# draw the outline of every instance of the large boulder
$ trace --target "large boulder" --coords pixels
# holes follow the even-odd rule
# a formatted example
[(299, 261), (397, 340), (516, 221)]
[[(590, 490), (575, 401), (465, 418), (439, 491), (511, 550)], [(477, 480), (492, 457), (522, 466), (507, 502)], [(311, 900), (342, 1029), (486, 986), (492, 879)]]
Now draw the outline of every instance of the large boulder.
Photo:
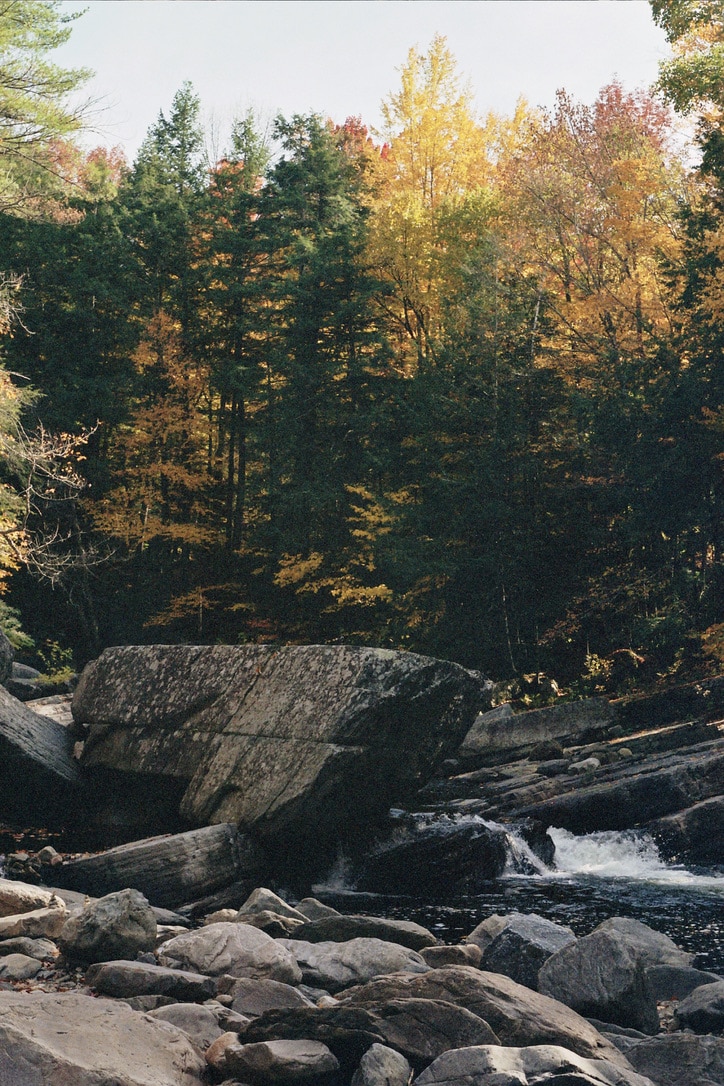
[(251, 1086), (274, 1086), (284, 1084), (296, 1086), (308, 1081), (313, 1086), (319, 1086), (339, 1069), (338, 1062), (326, 1045), (316, 1041), (301, 1039), (297, 1040), (283, 1040), (244, 1045), (235, 1043), (226, 1046), (220, 1069), (226, 1074), (236, 1075)]
[(78, 765), (72, 756), (72, 742), (67, 729), (54, 720), (36, 713), (24, 706), (0, 686), (0, 814), (11, 818), (52, 819), (67, 816), (78, 804), (82, 781)]
[(226, 975), (274, 980), (294, 985), (301, 981), (302, 975), (293, 955), (282, 943), (256, 928), (242, 923), (221, 923), (209, 924), (198, 930), (181, 934), (162, 944), (160, 958), (161, 964), (186, 968), (210, 976)]
[(538, 972), (543, 963), (556, 952), (575, 942), (576, 938), (572, 930), (535, 914), (513, 913), (505, 918), (505, 924), (483, 952), (481, 966), (485, 970), (506, 975), (517, 982), (535, 990), (538, 988)]
[(415, 1086), (547, 1086), (654, 1086), (651, 1080), (631, 1070), (626, 1071), (604, 1060), (582, 1058), (574, 1053), (561, 1047), (552, 1045), (511, 1048), (486, 1045), (455, 1050), (443, 1054), (415, 1080)]
[(343, 1070), (349, 1071), (358, 1062), (361, 1053), (374, 1043), (383, 1043), (403, 1054), (416, 1071), (420, 1071), (441, 1053), (452, 1048), (498, 1043), (498, 1039), (488, 1024), (477, 1015), (457, 1005), (444, 1001), (412, 998), (393, 1000), (365, 1008), (339, 1006), (270, 1012), (248, 1025), (241, 1033), (242, 1043), (287, 1039), (313, 1039), (327, 1044), (339, 1061)]
[(407, 1060), (399, 1053), (385, 1045), (375, 1043), (363, 1055), (352, 1079), (351, 1086), (408, 1086), (412, 1076), (412, 1070)]
[(216, 983), (213, 978), (197, 973), (155, 965), (144, 962), (117, 960), (93, 964), (86, 974), (86, 982), (102, 995), (125, 999), (151, 995), (168, 997), (175, 1000), (187, 1002), (202, 1002), (216, 995)]
[(700, 1036), (683, 1032), (677, 1032), (644, 1039), (621, 1037), (611, 1038), (623, 1051), (631, 1064), (641, 1074), (649, 1077), (659, 1086), (720, 1086), (724, 1081), (724, 1038), (710, 1035)]
[(724, 979), (698, 987), (677, 1005), (674, 1016), (677, 1027), (681, 1029), (690, 1029), (697, 1033), (724, 1034)]
[(699, 864), (724, 864), (724, 796), (720, 795), (703, 801), (674, 814), (666, 816), (649, 824), (648, 829), (667, 858)]
[(217, 1018), (211, 1008), (190, 1003), (178, 1003), (162, 1007), (148, 1012), (152, 1018), (170, 1023), (187, 1034), (195, 1045), (204, 1053), (224, 1032), (219, 1025)]
[(423, 881), (426, 894), (445, 896), (450, 893), (475, 893), (484, 890), (487, 884), (502, 875), (506, 867), (508, 835), (504, 828), (486, 825), (482, 821), (457, 823), (443, 819), (401, 839), (395, 838), (366, 857), (355, 877), (356, 889), (377, 893), (402, 893), (419, 894)]
[(345, 830), (351, 835), (395, 802), (404, 802), (442, 759), (455, 751), (477, 713), (489, 700), (491, 683), (455, 664), (404, 652), (343, 646), (294, 646), (279, 648), (263, 646), (145, 646), (109, 648), (83, 672), (73, 700), (73, 718), (89, 730), (82, 761), (86, 769), (101, 774), (122, 772), (149, 780), (149, 797), (160, 779), (173, 779), (181, 789), (180, 814), (195, 823), (235, 822), (270, 842), (283, 843), (293, 856), (290, 838), (307, 841), (316, 856)]
[(232, 1007), (233, 1011), (249, 1018), (258, 1017), (268, 1011), (313, 1006), (312, 1002), (297, 988), (281, 982), (265, 979), (238, 978), (229, 986), (225, 986), (225, 993), (233, 997)]
[(442, 1000), (463, 1007), (487, 1021), (504, 1046), (561, 1045), (587, 1058), (607, 1060), (626, 1069), (628, 1065), (618, 1049), (583, 1018), (561, 1003), (520, 985), (506, 977), (467, 966), (449, 966), (431, 971), (422, 976), (400, 974), (382, 977), (340, 994), (337, 998), (345, 1005), (369, 1006), (396, 999), (412, 998)]
[(125, 1004), (74, 993), (0, 992), (0, 1082), (9, 1086), (108, 1086), (112, 1083), (122, 1086), (158, 1086), (171, 1083), (175, 1086), (200, 1086), (205, 1080), (205, 1060), (185, 1034), (168, 1023), (161, 1023), (137, 1013)]
[(491, 762), (510, 760), (527, 752), (530, 748), (547, 741), (567, 738), (580, 743), (581, 737), (602, 732), (614, 722), (614, 709), (605, 698), (576, 700), (515, 714), (508, 702), (479, 715), (465, 737), (459, 751), (460, 757)]
[(139, 953), (152, 951), (155, 947), (157, 934), (157, 924), (155, 916), (146, 898), (136, 889), (126, 889), (87, 903), (82, 912), (72, 915), (65, 923), (58, 937), (58, 944), (68, 959), (88, 964), (116, 959), (132, 959)]
[(597, 929), (589, 935), (559, 950), (544, 962), (538, 974), (538, 986), (540, 991), (572, 1008), (582, 1015), (648, 1033), (656, 1033), (659, 1027), (656, 1000), (647, 981), (643, 959), (629, 943), (614, 932)]

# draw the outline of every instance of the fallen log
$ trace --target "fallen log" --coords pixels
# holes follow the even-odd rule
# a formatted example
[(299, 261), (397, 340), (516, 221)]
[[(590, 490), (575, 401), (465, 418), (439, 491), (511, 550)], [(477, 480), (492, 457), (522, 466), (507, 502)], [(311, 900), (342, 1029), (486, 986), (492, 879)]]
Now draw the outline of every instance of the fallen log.
[(95, 855), (73, 859), (54, 869), (53, 876), (58, 886), (96, 896), (127, 888), (139, 889), (152, 905), (171, 910), (261, 871), (263, 857), (259, 848), (249, 837), (238, 833), (236, 827), (230, 824), (218, 824), (179, 834), (149, 838), (116, 847)]

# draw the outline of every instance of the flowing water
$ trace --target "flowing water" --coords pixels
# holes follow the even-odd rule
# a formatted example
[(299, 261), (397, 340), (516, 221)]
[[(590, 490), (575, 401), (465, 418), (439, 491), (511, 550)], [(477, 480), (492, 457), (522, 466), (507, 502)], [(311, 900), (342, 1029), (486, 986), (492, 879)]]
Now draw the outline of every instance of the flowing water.
[(346, 912), (356, 911), (414, 920), (427, 926), (444, 942), (457, 942), (491, 913), (534, 912), (571, 927), (578, 936), (585, 935), (604, 920), (614, 916), (631, 916), (670, 936), (683, 949), (696, 954), (696, 967), (724, 974), (724, 870), (687, 868), (665, 863), (650, 836), (636, 831), (609, 831), (576, 836), (563, 829), (549, 829), (555, 848), (554, 864), (548, 868), (519, 836), (508, 833), (508, 860), (505, 874), (480, 894), (431, 901), (421, 897), (391, 897), (356, 893), (346, 887), (344, 867), (339, 865), (332, 877), (314, 891)]

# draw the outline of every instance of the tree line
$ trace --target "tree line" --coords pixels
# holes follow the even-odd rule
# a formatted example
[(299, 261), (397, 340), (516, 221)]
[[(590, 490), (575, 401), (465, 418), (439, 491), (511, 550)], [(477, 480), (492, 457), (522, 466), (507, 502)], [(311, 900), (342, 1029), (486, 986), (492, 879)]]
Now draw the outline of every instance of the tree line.
[[(409, 53), (398, 87), (384, 102), (384, 133), (372, 134), (358, 117), (337, 126), (317, 114), (280, 118), (265, 132), (251, 113), (237, 120), (222, 160), (208, 162), (199, 99), (186, 83), (153, 125), (132, 165), (118, 151), (83, 152), (61, 126), (41, 136), (44, 177), (30, 176), (25, 157), (0, 192), (0, 246), (7, 311), (3, 379), (13, 418), (0, 422), (10, 444), (56, 435), (48, 456), (23, 472), (3, 450), (9, 537), (4, 614), (41, 641), (60, 640), (83, 662), (106, 644), (163, 640), (368, 643), (448, 657), (499, 678), (546, 671), (577, 692), (632, 689), (720, 668), (724, 646), (724, 372), (722, 368), (724, 159), (719, 86), (710, 80), (722, 35), (721, 14), (684, 1), (653, 0), (652, 13), (682, 50), (662, 72), (660, 92), (629, 92), (614, 81), (589, 105), (560, 92), (551, 112), (519, 105), (513, 116), (479, 119), (444, 38)], [(671, 104), (700, 110), (697, 142), (682, 146)], [(0, 36), (13, 9), (63, 20), (55, 5), (22, 1), (0, 8)]]

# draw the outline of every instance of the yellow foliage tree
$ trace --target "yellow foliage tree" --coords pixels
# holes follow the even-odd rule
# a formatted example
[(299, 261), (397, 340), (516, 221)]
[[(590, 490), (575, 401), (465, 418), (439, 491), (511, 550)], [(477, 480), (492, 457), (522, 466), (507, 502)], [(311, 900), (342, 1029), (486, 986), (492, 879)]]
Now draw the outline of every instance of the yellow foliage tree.
[(96, 504), (92, 513), (98, 529), (123, 542), (128, 552), (143, 550), (155, 542), (173, 551), (188, 553), (189, 548), (213, 542), (216, 534), (210, 526), (210, 476), (206, 459), (209, 442), (209, 376), (205, 365), (184, 355), (180, 340), (180, 325), (161, 311), (150, 322), (133, 360), (146, 394), (138, 401), (129, 419), (112, 438), (110, 458), (115, 483), (102, 501)]
[(546, 337), (539, 340), (539, 362), (550, 365), (574, 384), (590, 385), (621, 360), (643, 358), (672, 333), (671, 301), (662, 265), (676, 263), (681, 251), (681, 231), (677, 202), (684, 192), (684, 170), (667, 148), (668, 124), (666, 112), (646, 94), (626, 94), (617, 82), (604, 89), (593, 107), (580, 106), (561, 93), (555, 113), (535, 131), (525, 152), (510, 168), (511, 207), (518, 232), (517, 256), (521, 272), (531, 276), (545, 303), (549, 321)]
[(378, 199), (373, 217), (371, 250), (375, 261), (393, 289), (389, 307), (400, 336), (403, 368), (409, 371), (433, 353), (440, 326), (447, 250), (454, 217), (451, 212), (479, 190), (489, 178), (490, 167), (482, 128), (473, 114), (471, 93), (458, 76), (456, 63), (442, 36), (437, 35), (425, 55), (412, 48), (401, 71), (401, 88), (382, 104), (385, 127)]

